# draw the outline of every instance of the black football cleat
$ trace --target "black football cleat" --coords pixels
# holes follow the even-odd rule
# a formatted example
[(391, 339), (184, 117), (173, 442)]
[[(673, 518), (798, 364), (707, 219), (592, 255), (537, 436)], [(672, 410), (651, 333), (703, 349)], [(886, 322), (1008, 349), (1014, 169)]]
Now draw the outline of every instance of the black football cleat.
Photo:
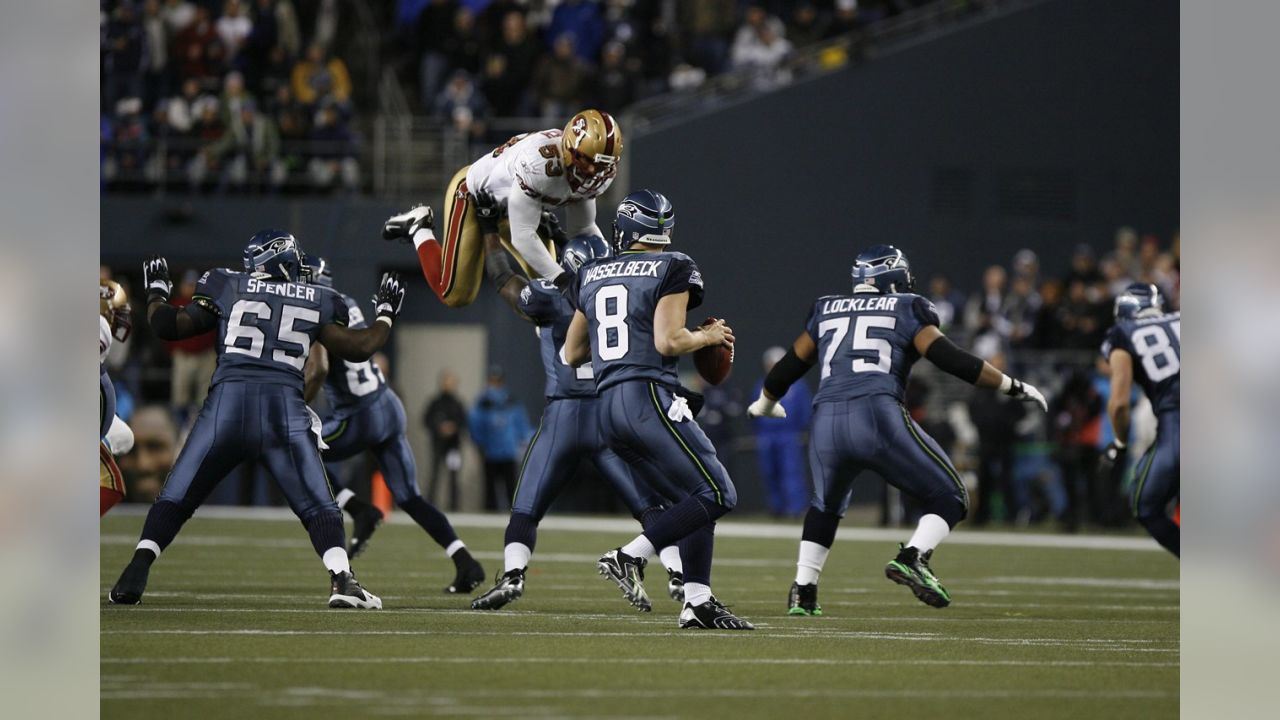
[(526, 567), (509, 571), (497, 578), (495, 586), (474, 599), (471, 604), (473, 610), (497, 610), (521, 597), (523, 593)]
[(789, 594), (789, 604), (788, 615), (809, 616), (820, 616), (824, 613), (817, 601), (817, 584), (807, 584), (803, 585), (793, 582)]
[(417, 231), (421, 229), (432, 229), (434, 222), (434, 213), (431, 207), (424, 205), (416, 205), (407, 211), (391, 217), (384, 224), (382, 234), (383, 240), (394, 240), (398, 239), (402, 242), (410, 242)]
[(342, 609), (382, 609), (382, 602), (380, 598), (365, 590), (356, 579), (352, 572), (335, 573), (330, 570), (331, 582), (331, 595), (328, 602), (329, 608)]
[(141, 563), (131, 562), (122, 573), (114, 587), (108, 593), (108, 601), (113, 604), (130, 605), (139, 604), (144, 593), (149, 575), (149, 566)]
[(470, 563), (457, 568), (455, 577), (451, 584), (444, 588), (444, 592), (451, 594), (468, 594), (480, 586), (485, 581), (485, 573), (481, 564), (473, 559)]
[(671, 598), (675, 601), (683, 603), (685, 598), (684, 579), (682, 571), (676, 571), (668, 569), (668, 592)]
[(351, 539), (348, 546), (348, 554), (350, 558), (355, 558), (364, 552), (372, 535), (385, 519), (383, 512), (378, 508), (369, 504), (366, 509), (357, 514), (353, 514), (353, 530)]
[(886, 566), (885, 573), (890, 580), (910, 588), (916, 597), (922, 602), (936, 608), (945, 608), (951, 603), (951, 596), (933, 573), (929, 565), (932, 550), (920, 554), (917, 548), (900, 545), (900, 551), (897, 557)]
[(644, 569), (647, 563), (646, 558), (636, 558), (623, 553), (620, 547), (608, 552), (598, 560), (598, 573), (616, 583), (629, 603), (644, 613), (651, 611), (651, 602), (643, 585)]
[(679, 628), (684, 629), (755, 630), (755, 628), (750, 622), (735, 615), (725, 606), (713, 597), (697, 607), (686, 602), (679, 618)]

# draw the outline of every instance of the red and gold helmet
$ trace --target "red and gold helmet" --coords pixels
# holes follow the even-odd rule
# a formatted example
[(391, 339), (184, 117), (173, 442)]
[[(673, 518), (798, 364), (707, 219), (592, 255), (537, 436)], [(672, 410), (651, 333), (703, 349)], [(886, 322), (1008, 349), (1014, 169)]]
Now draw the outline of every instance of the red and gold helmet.
[(118, 283), (112, 280), (100, 280), (100, 316), (104, 318), (110, 326), (113, 337), (122, 343), (129, 338), (132, 326), (130, 310), (127, 295), (123, 287)]
[(561, 140), (562, 162), (573, 190), (591, 189), (600, 185), (615, 175), (622, 155), (623, 141), (621, 128), (610, 114), (593, 109), (588, 109), (575, 114), (565, 126)]

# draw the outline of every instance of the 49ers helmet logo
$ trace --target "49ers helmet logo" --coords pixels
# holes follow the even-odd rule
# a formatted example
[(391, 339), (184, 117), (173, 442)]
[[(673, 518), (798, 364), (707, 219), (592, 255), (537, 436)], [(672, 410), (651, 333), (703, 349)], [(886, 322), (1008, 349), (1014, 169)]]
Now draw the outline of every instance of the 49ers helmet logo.
[(585, 117), (579, 116), (572, 122), (571, 130), (575, 138), (575, 146), (580, 145), (583, 139), (587, 136), (588, 130), (588, 124)]

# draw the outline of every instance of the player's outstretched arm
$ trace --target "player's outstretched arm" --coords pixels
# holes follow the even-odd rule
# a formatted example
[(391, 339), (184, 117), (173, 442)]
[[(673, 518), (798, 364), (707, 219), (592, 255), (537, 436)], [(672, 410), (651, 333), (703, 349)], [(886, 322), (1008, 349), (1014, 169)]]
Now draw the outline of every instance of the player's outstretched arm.
[(309, 403), (316, 397), (323, 385), (329, 370), (328, 352), (323, 345), (317, 342), (312, 344), (308, 357), (303, 369), (304, 379), (304, 400)]
[(787, 413), (779, 401), (794, 383), (800, 379), (816, 363), (817, 349), (811, 336), (806, 331), (798, 337), (789, 351), (771, 368), (764, 381), (760, 396), (748, 408), (748, 414), (753, 417), (766, 417), (785, 418)]
[(654, 344), (658, 352), (667, 357), (673, 357), (690, 353), (705, 347), (723, 344), (731, 349), (735, 340), (732, 330), (723, 320), (718, 320), (713, 323), (691, 331), (685, 327), (689, 297), (689, 291), (662, 296), (657, 305), (654, 320)]
[(376, 319), (370, 328), (354, 329), (333, 323), (327, 324), (321, 329), (319, 340), (327, 349), (340, 359), (355, 362), (362, 362), (369, 359), (383, 346), (390, 335), (390, 328), (402, 308), (405, 292), (398, 273), (389, 272), (383, 274), (378, 292), (374, 295)]
[(528, 280), (513, 268), (502, 245), (498, 225), (501, 214), (501, 208), (491, 193), (480, 191), (473, 196), (479, 227), (483, 236), (485, 252), (485, 273), (493, 283), (499, 294), (516, 313), (526, 320), (531, 320), (520, 308), (520, 293), (529, 285)]
[(940, 369), (964, 381), (979, 387), (995, 389), (1013, 398), (1038, 404), (1046, 412), (1048, 403), (1038, 389), (1028, 383), (1010, 377), (971, 353), (960, 348), (933, 325), (926, 325), (916, 335), (913, 341), (916, 350)]
[(507, 202), (507, 209), (511, 242), (514, 248), (533, 272), (543, 279), (553, 282), (563, 290), (571, 280), (571, 276), (561, 268), (538, 235), (537, 230), (541, 221), (542, 209), (540, 202), (529, 197), (517, 183), (513, 183), (513, 187)]
[(576, 310), (566, 334), (566, 339), (562, 347), (565, 362), (569, 365), (575, 367), (581, 366), (591, 359), (591, 352), (588, 331), (588, 322), (582, 311)]
[(154, 256), (143, 265), (144, 284), (147, 294), (147, 320), (158, 338), (168, 341), (181, 340), (211, 331), (216, 327), (218, 314), (215, 306), (197, 301), (181, 308), (168, 304), (172, 289), (167, 261), (164, 257)]
[[(1099, 462), (1099, 472), (1101, 477), (1112, 477), (1118, 469), (1122, 473), (1126, 467), (1127, 443), (1130, 433), (1130, 402), (1132, 389), (1133, 369), (1132, 355), (1124, 349), (1112, 349), (1107, 358), (1110, 366), (1110, 393), (1107, 405), (1107, 412), (1113, 428), (1113, 440), (1104, 450)], [(1122, 478), (1113, 478), (1116, 482)]]

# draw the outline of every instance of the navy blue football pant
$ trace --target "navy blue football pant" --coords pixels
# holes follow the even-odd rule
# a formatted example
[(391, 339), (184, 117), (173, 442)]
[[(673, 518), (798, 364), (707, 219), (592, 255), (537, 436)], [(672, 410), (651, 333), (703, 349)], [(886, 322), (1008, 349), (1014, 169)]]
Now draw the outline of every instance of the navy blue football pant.
[(1132, 506), (1135, 517), (1161, 545), (1177, 556), (1180, 556), (1180, 528), (1169, 516), (1168, 505), (1180, 495), (1180, 409), (1175, 409), (1159, 413), (1156, 439), (1136, 465)]
[(322, 436), (328, 448), (321, 453), (326, 463), (348, 459), (367, 451), (372, 452), (397, 505), (402, 505), (420, 494), (416, 476), (416, 463), (405, 434), (407, 425), (405, 412), (401, 400), (389, 389), (384, 389), (376, 399), (352, 413), (326, 418), (323, 424)]
[(873, 395), (845, 401), (820, 403), (815, 408), (810, 436), (810, 464), (813, 483), (812, 509), (838, 518), (843, 517), (849, 505), (853, 480), (864, 470), (872, 470), (893, 485), (922, 503), (924, 512), (940, 515), (952, 528), (967, 514), (968, 496), (958, 473), (942, 448), (913, 421), (904, 407), (891, 395)]
[(520, 466), (511, 512), (531, 516), (535, 521), (540, 521), (565, 485), (575, 474), (581, 461), (590, 458), (621, 499), (633, 516), (639, 519), (645, 510), (662, 505), (664, 500), (640, 478), (634, 468), (624, 461), (604, 443), (598, 411), (600, 404), (596, 398), (556, 398), (548, 401), (536, 432), (529, 444)]

